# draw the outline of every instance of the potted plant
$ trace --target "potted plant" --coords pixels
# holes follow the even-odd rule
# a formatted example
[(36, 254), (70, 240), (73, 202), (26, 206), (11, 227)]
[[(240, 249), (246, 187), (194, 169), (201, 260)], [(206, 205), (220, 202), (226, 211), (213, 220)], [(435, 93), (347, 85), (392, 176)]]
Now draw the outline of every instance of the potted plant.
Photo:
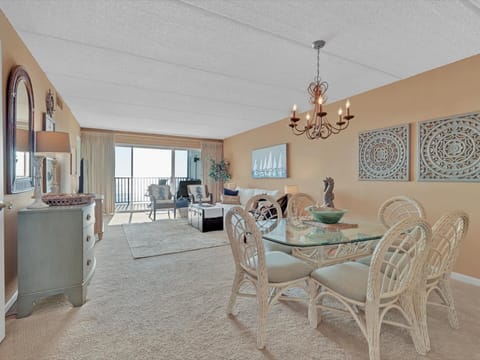
[(214, 161), (216, 160), (210, 159), (209, 159), (211, 163), (210, 165), (209, 176), (210, 177), (217, 182), (218, 181), (224, 182), (230, 180), (231, 176), (228, 171), (228, 162), (222, 160), (219, 162)]

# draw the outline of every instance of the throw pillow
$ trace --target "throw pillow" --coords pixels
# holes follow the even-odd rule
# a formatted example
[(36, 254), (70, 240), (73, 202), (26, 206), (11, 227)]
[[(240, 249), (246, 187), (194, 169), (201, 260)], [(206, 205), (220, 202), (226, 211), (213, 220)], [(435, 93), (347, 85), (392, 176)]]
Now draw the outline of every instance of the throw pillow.
[(240, 205), (240, 198), (237, 194), (237, 196), (225, 195), (223, 195), (223, 199), (222, 202), (223, 204), (227, 204)]
[(286, 194), (281, 197), (277, 199), (277, 201), (281, 208), (282, 212), (285, 218), (286, 212), (286, 211), (288, 203), (288, 195)]
[(237, 196), (238, 194), (238, 190), (233, 190), (225, 188), (224, 189), (224, 195), (233, 196)]

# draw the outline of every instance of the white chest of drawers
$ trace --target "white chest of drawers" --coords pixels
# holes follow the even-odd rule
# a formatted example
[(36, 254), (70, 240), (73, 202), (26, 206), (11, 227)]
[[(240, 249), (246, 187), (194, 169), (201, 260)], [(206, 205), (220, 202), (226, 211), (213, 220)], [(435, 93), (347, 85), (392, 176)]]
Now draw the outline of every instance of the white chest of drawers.
[(30, 315), (35, 300), (52, 295), (64, 293), (74, 306), (80, 306), (85, 303), (88, 284), (93, 276), (96, 264), (94, 253), (95, 238), (94, 233), (95, 214), (94, 209), (95, 203), (87, 205), (50, 207), (43, 209), (23, 209), (18, 212), (18, 286), (17, 317), (22, 317)]

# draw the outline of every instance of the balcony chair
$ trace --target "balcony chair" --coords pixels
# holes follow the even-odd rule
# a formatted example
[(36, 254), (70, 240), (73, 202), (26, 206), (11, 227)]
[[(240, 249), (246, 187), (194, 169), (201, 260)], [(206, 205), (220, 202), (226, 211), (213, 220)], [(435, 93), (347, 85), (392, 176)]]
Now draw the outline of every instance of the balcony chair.
[[(370, 360), (380, 360), (380, 332), (382, 323), (406, 328), (409, 332), (417, 352), (423, 355), (428, 351), (422, 338), (422, 332), (420, 328), (420, 322), (414, 309), (414, 295), (420, 286), (426, 258), (428, 254), (431, 238), (431, 228), (424, 220), (418, 219), (406, 219), (391, 227), (379, 242), (373, 254), (371, 264), (367, 266), (357, 262), (347, 262), (317, 269), (311, 273), (310, 288), (310, 298), (308, 316), (311, 327), (316, 328), (321, 319), (321, 314), (316, 309), (327, 309), (350, 313), (359, 327), (368, 344)], [(385, 314), (391, 310), (397, 310), (402, 316), (405, 321), (399, 322), (385, 319)], [(323, 300), (327, 296), (339, 302), (343, 307), (323, 305)]]
[(170, 210), (173, 210), (174, 218), (176, 218), (176, 201), (175, 196), (171, 194), (169, 185), (162, 185), (152, 184), (148, 186), (148, 194), (150, 198), (150, 212), (149, 217), (151, 218), (153, 212), (153, 220), (156, 221), (156, 210), (167, 209), (169, 218), (170, 218)]
[(202, 180), (198, 179), (186, 179), (188, 180), (183, 180), (179, 181), (178, 189), (177, 194), (177, 198), (178, 200), (184, 198), (188, 199), (189, 200), (188, 186), (191, 185), (200, 185)]
[(192, 203), (208, 203), (212, 204), (213, 202), (212, 193), (210, 193), (209, 194), (207, 185), (187, 185), (187, 189), (191, 204)]
[[(255, 223), (254, 218), (240, 206), (235, 206), (226, 214), (226, 224), (228, 237), (231, 245), (231, 249), (235, 264), (235, 275), (230, 298), (227, 308), (227, 314), (232, 315), (237, 296), (256, 297), (258, 306), (257, 323), (257, 346), (260, 350), (265, 347), (265, 335), (266, 317), (273, 304), (278, 300), (300, 301), (299, 297), (290, 297), (282, 295), (288, 289), (296, 287), (305, 288), (308, 277), (313, 267), (290, 255), (277, 251), (265, 252), (261, 234)], [(241, 292), (241, 286), (247, 283), (252, 284), (256, 294)]]

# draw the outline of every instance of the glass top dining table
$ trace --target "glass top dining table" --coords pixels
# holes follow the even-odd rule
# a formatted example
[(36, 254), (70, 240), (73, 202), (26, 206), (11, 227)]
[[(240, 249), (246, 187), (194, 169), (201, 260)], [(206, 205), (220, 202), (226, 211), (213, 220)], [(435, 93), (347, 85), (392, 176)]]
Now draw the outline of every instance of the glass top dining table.
[(262, 234), (263, 239), (273, 242), (291, 248), (293, 255), (301, 258), (309, 262), (318, 267), (350, 260), (371, 254), (376, 243), (383, 236), (386, 231), (385, 227), (378, 223), (362, 221), (351, 221), (347, 223), (333, 224), (324, 224), (308, 219), (280, 219), (269, 231)]

